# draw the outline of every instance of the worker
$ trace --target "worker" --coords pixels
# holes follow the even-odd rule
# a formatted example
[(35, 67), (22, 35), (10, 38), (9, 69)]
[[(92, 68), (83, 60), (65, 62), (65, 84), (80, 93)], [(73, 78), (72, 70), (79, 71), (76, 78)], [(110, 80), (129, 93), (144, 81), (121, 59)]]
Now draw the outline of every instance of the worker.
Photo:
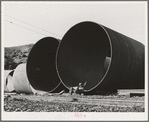
[(82, 84), (83, 83), (79, 83), (79, 84), (75, 92), (77, 93), (75, 94), (83, 94), (84, 92), (84, 88)]
[(87, 82), (85, 82), (83, 86), (82, 83), (79, 83), (79, 85), (75, 87), (71, 87), (69, 91), (70, 95), (74, 94), (73, 93), (77, 94), (84, 95), (84, 88)]

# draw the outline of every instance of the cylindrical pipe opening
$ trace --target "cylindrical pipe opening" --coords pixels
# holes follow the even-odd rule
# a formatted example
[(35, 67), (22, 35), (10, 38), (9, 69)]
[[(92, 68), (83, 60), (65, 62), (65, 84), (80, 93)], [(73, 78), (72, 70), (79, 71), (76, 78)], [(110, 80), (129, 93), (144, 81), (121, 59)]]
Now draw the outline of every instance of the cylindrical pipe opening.
[(61, 42), (57, 53), (57, 67), (59, 75), (62, 81), (68, 88), (76, 86), (80, 83), (84, 83), (83, 84), (87, 81), (87, 83), (84, 90), (88, 91), (96, 87), (102, 80), (108, 69), (111, 59), (111, 48), (109, 38), (107, 34), (103, 28), (95, 23), (91, 22), (84, 22), (78, 24), (74, 26), (66, 33)]
[(56, 63), (56, 53), (59, 42), (57, 39), (51, 37), (47, 37), (38, 41), (33, 47), (29, 54), (29, 56), (27, 62), (27, 76), (31, 85), (34, 89), (44, 91), (48, 91), (50, 92), (54, 90), (60, 85), (60, 81), (58, 75), (57, 76)]
[(8, 92), (11, 92), (15, 90), (13, 83), (13, 79), (12, 81), (13, 78), (14, 70), (13, 70), (9, 72), (6, 78), (6, 85)]
[(6, 79), (8, 75), (12, 70), (4, 70), (4, 92), (8, 92), (8, 89), (6, 85), (7, 84), (7, 80)]

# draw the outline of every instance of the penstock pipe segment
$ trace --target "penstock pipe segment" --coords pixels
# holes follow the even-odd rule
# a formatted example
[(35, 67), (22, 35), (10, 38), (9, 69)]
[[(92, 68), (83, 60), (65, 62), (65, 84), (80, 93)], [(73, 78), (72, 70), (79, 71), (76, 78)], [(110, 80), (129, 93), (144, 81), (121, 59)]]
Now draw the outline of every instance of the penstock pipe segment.
[(99, 91), (114, 92), (118, 89), (144, 89), (144, 45), (141, 43), (104, 26), (90, 21), (86, 21), (77, 24), (70, 28), (67, 32), (62, 39), (58, 48), (57, 55), (57, 66), (58, 74), (63, 84), (68, 88), (76, 86), (80, 83), (84, 83), (87, 81), (85, 88), (85, 92), (101, 92)]
[(57, 74), (56, 65), (56, 53), (59, 42), (59, 40), (52, 37), (46, 37), (41, 39), (33, 46), (33, 47), (30, 52), (26, 64), (20, 64), (15, 70), (13, 78), (15, 88), (16, 92), (21, 93), (26, 93), (30, 94), (32, 93), (34, 94), (38, 92), (58, 92), (66, 88), (61, 84), (61, 83)]

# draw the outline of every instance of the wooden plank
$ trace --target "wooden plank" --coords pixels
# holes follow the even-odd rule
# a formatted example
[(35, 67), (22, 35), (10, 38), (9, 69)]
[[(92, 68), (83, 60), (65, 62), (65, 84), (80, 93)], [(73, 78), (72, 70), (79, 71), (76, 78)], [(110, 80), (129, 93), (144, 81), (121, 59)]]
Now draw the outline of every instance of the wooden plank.
[(130, 94), (133, 95), (137, 95), (137, 96), (146, 94), (145, 93), (145, 89), (118, 89), (117, 92), (118, 90), (118, 95), (126, 95), (130, 96)]

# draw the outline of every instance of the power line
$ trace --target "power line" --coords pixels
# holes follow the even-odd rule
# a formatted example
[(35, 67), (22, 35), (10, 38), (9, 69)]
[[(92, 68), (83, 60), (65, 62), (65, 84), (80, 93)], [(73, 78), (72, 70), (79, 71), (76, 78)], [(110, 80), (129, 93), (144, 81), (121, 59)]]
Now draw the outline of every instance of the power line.
[(7, 16), (21, 22), (28, 25), (39, 29), (46, 32), (53, 34), (57, 36), (62, 37), (62, 36), (56, 34), (48, 31), (41, 28), (28, 23), (23, 21), (10, 16), (11, 15), (6, 15), (5, 13), (5, 16)]
[(10, 23), (21, 27), (25, 29), (29, 30), (33, 32), (35, 32), (42, 35), (49, 36), (44, 34), (43, 34), (33, 30), (27, 28), (23, 26), (17, 24), (13, 22), (6, 20), (4, 20)]

